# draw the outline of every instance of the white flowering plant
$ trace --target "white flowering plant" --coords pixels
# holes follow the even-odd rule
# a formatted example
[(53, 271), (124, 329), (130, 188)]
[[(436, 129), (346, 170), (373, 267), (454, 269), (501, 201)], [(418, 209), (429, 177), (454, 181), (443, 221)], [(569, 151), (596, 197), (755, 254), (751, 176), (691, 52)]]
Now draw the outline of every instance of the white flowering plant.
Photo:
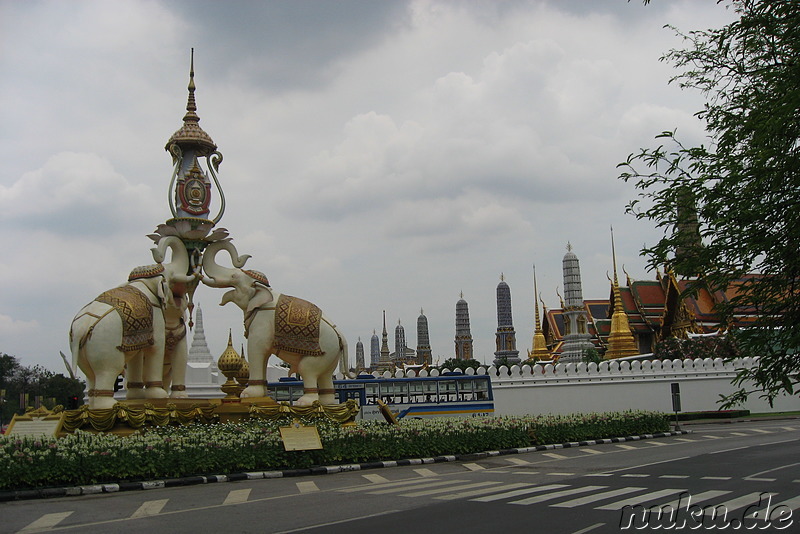
[(290, 420), (267, 421), (255, 419), (242, 423), (206, 424), (156, 427), (124, 437), (78, 431), (63, 438), (20, 438), (12, 436), (0, 436), (0, 489), (17, 489), (169, 478), (194, 475), (218, 474), (249, 471), (308, 468), (312, 466), (463, 454), (552, 443), (558, 443), (660, 432), (670, 429), (668, 415), (656, 412), (627, 411), (610, 413), (563, 415), (536, 415), (458, 419), (454, 418), (403, 420), (396, 426), (380, 421), (365, 421), (350, 425), (342, 425), (323, 418), (303, 418), (300, 423), (317, 426), (323, 446), (323, 450), (285, 451), (278, 427), (288, 425)]

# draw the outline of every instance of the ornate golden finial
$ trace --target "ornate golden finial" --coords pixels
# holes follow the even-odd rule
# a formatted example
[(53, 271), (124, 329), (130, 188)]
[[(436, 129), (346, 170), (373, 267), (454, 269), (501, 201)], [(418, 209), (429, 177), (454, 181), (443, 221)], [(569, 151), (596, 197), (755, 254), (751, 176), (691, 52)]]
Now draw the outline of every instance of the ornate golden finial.
[(227, 347), (218, 360), (217, 366), (226, 378), (226, 382), (221, 387), (222, 391), (226, 393), (226, 397), (223, 400), (224, 403), (234, 403), (239, 402), (239, 395), (242, 389), (235, 379), (242, 367), (242, 358), (235, 350), (232, 345), (232, 334), (229, 328), (229, 337)]
[(500, 278), (502, 283), (504, 280), (504, 274), (505, 273), (501, 272), (501, 276)]
[(193, 53), (194, 49), (191, 47), (190, 74), (188, 89), (189, 94), (186, 108), (187, 114), (184, 118), (186, 121), (190, 116), (200, 121), (195, 112), (197, 110), (195, 98), (195, 92), (196, 88), (194, 80)]
[(537, 360), (549, 359), (550, 355), (546, 345), (546, 340), (543, 334), (542, 330), (538, 303), (537, 299), (538, 289), (535, 268), (535, 263), (533, 267), (534, 295), (535, 309), (535, 330), (532, 342), (532, 350), (527, 353), (530, 360)]
[(420, 315), (424, 315), (424, 311), (422, 307), (420, 310)]
[(617, 269), (616, 262), (615, 247), (613, 229), (612, 225), (610, 228), (611, 237), (612, 251), (612, 259), (614, 275), (614, 284), (618, 286)]
[(612, 258), (614, 273), (614, 277), (612, 286), (614, 299), (614, 309), (611, 322), (611, 330), (608, 339), (608, 347), (605, 355), (605, 359), (610, 359), (636, 355), (639, 353), (633, 334), (631, 330), (628, 318), (623, 306), (617, 273), (615, 247), (613, 231), (613, 227), (611, 227)]
[[(174, 143), (192, 144), (199, 147), (198, 156), (206, 156), (214, 153), (218, 148), (211, 138), (199, 125), (200, 119), (196, 112), (197, 108), (195, 96), (195, 89), (193, 61), (193, 47), (191, 53), (190, 68), (188, 88), (188, 96), (186, 108), (186, 113), (183, 119), (183, 126), (170, 137), (165, 147), (169, 152), (171, 147)], [(176, 157), (174, 153), (172, 157)]]
[(626, 276), (626, 281), (627, 287), (631, 287), (632, 286), (632, 282), (629, 273), (625, 270), (624, 263), (622, 266), (622, 269)]
[(463, 289), (460, 293), (460, 297), (462, 300), (464, 295), (463, 293)]
[(571, 252), (572, 250), (572, 246), (570, 242), (568, 241), (566, 248), (568, 252)]

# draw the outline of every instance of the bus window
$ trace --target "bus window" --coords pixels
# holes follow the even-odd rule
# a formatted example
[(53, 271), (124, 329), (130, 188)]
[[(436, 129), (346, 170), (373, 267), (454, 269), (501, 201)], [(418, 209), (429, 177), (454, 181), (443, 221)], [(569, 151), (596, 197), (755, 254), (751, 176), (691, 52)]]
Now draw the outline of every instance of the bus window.
[(423, 383), (417, 382), (413, 382), (409, 384), (409, 403), (415, 403), (424, 402), (424, 393)]
[(377, 383), (366, 383), (365, 388), (366, 404), (375, 404), (377, 403), (376, 399), (379, 398), (379, 387)]
[(459, 399), (465, 401), (470, 401), (474, 400), (474, 380), (462, 380), (458, 382), (459, 395)]
[(457, 391), (455, 380), (441, 380), (439, 383), (439, 395), (441, 399), (449, 401), (456, 401)]

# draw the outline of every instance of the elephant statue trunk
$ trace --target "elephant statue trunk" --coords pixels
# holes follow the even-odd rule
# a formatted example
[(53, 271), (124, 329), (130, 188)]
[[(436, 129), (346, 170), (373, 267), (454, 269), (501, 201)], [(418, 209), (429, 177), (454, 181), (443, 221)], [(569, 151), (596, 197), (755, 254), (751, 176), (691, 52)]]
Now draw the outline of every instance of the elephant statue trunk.
[[(232, 302), (242, 309), (245, 319), (245, 335), (247, 340), (250, 375), (247, 388), (242, 392), (242, 397), (262, 397), (266, 395), (266, 365), (269, 356), (274, 354), (291, 365), (292, 370), (299, 373), (304, 382), (304, 395), (295, 402), (299, 405), (309, 405), (315, 401), (325, 404), (336, 404), (333, 376), (337, 366), (347, 372), (347, 342), (333, 322), (324, 316), (319, 308), (307, 301), (281, 294), (273, 290), (264, 274), (254, 270), (241, 269), (249, 256), (239, 256), (231, 241), (221, 241), (210, 244), (204, 253), (203, 268), (208, 277), (202, 278), (202, 282), (212, 287), (227, 287), (234, 288), (224, 294), (221, 305)], [(224, 248), (231, 256), (233, 268), (220, 266), (215, 260), (216, 254)]]

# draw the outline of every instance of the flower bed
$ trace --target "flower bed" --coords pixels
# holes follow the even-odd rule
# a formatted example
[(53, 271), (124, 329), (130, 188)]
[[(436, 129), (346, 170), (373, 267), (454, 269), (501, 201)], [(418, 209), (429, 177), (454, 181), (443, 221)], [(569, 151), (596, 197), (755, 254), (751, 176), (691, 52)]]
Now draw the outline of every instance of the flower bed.
[(181, 427), (161, 427), (123, 438), (108, 434), (96, 434), (79, 431), (64, 438), (19, 439), (12, 437), (0, 437), (0, 489), (17, 489), (168, 478), (202, 474), (215, 474), (248, 471), (306, 468), (311, 466), (474, 453), (491, 450), (661, 432), (669, 430), (668, 415), (654, 412), (629, 411), (615, 413), (459, 419), (403, 420), (398, 427), (380, 421), (364, 421), (350, 427), (319, 419), (302, 422), (317, 425), (324, 449), (320, 450), (287, 452), (283, 448), (278, 427), (288, 425), (289, 421), (252, 421), (242, 424), (193, 425)]

